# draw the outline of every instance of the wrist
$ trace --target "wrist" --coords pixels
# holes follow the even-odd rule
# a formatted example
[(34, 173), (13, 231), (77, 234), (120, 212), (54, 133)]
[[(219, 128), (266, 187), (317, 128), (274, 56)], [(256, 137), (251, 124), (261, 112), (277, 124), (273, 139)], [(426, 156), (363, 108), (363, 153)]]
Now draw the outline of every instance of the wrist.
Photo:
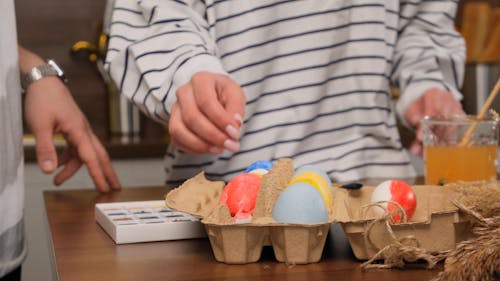
[(34, 53), (20, 46), (19, 45), (18, 50), (19, 66), (21, 74), (21, 75), (25, 75), (28, 72), (33, 68), (43, 64), (46, 62), (44, 60)]
[[(21, 85), (24, 93), (30, 84), (47, 77), (57, 77), (62, 81), (66, 83), (67, 81), (64, 72), (54, 60), (49, 59), (46, 63), (42, 63), (29, 69), (26, 73), (22, 74), (21, 81)], [(23, 73), (23, 71), (20, 72)]]

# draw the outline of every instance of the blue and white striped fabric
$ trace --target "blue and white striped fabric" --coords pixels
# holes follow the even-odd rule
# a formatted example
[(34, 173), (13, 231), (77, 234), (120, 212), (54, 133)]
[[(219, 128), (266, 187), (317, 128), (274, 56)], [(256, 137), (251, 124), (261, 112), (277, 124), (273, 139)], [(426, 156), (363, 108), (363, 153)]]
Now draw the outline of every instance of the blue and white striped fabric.
[(334, 180), (345, 181), (378, 177), (396, 178), (415, 176), (414, 171), (401, 145), (389, 91), (391, 84), (399, 86), (402, 93), (395, 110), (400, 113), (425, 90), (434, 87), (451, 91), (458, 100), (462, 97), (459, 92), (464, 72), (465, 48), (463, 40), (454, 29), (454, 18), (458, 1), (392, 1), (380, 0), (320, 1), (176, 0), (144, 0), (140, 1), (116, 0), (111, 23), (109, 49), (107, 54), (106, 67), (122, 92), (150, 117), (167, 123), (177, 88), (187, 82), (194, 73), (204, 71), (227, 74), (242, 86), (247, 96), (247, 105), (239, 152), (220, 155), (188, 155), (170, 148), (165, 157), (166, 183), (175, 185), (204, 169), (208, 177), (228, 179), (241, 172), (252, 162), (259, 159), (272, 160), (283, 157), (292, 157), (296, 166), (312, 164), (322, 167)]

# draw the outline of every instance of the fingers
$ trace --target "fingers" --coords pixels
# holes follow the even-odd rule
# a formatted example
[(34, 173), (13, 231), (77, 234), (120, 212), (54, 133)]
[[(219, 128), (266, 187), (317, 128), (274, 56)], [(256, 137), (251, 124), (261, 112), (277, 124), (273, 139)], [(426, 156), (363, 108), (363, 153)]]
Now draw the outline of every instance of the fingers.
[[(46, 173), (53, 173), (58, 165), (63, 166), (54, 179), (55, 184), (61, 184), (74, 174), (85, 163), (97, 189), (101, 191), (107, 191), (109, 186), (113, 188), (119, 188), (119, 183), (113, 170), (106, 152), (93, 133), (86, 118), (76, 104), (68, 89), (60, 80), (47, 78), (33, 84), (29, 89), (24, 101), (26, 122), (35, 136), (36, 140), (36, 150), (38, 162), (42, 171)], [(62, 133), (66, 141), (68, 147), (58, 159), (53, 142), (53, 135), (57, 132)]]
[(202, 72), (194, 75), (191, 82), (196, 104), (200, 110), (218, 129), (226, 133), (227, 136), (235, 140), (239, 139), (238, 131), (242, 123), (242, 117), (244, 114), (245, 101), (243, 92), (239, 86), (229, 78), (225, 76)]
[(44, 129), (33, 129), (34, 136), (36, 141), (36, 152), (38, 164), (42, 172), (47, 173), (52, 173), (56, 168), (57, 159), (57, 155), (54, 144), (53, 139), (53, 131), (48, 128)]
[(211, 143), (210, 143), (199, 137), (188, 128), (185, 124), (181, 115), (180, 108), (178, 103), (175, 103), (172, 109), (168, 128), (171, 139), (171, 143), (178, 149), (184, 151), (188, 153), (197, 153), (195, 154), (208, 153), (219, 154), (223, 152), (223, 149), (218, 147)]
[[(233, 139), (238, 137), (237, 129), (231, 125), (228, 125), (230, 129), (229, 135), (223, 131), (211, 120), (213, 116), (209, 119), (201, 110), (205, 107), (218, 107), (223, 114), (225, 112), (217, 101), (215, 93), (208, 92), (204, 95), (199, 93), (195, 95), (194, 90), (189, 84), (177, 92), (178, 104), (179, 105), (178, 109), (182, 118), (183, 126), (198, 138), (205, 142), (211, 147), (213, 146), (221, 148), (225, 148), (231, 151), (235, 151), (239, 148), (239, 144), (235, 141)], [(201, 96), (206, 96), (203, 99), (207, 101), (198, 101)], [(186, 138), (188, 132), (184, 132)], [(208, 96), (212, 96), (212, 101)], [(198, 107), (201, 102), (202, 106)]]
[(86, 165), (88, 172), (92, 179), (97, 189), (102, 192), (109, 192), (109, 187), (100, 166), (100, 164), (96, 154), (90, 141), (87, 139), (76, 147), (78, 154), (82, 162)]
[(60, 185), (75, 174), (79, 169), (82, 165), (82, 163), (77, 157), (73, 157), (68, 159), (68, 161), (64, 164), (63, 169), (58, 172), (54, 178), (54, 184), (58, 186), (59, 185)]
[(240, 86), (224, 76), (224, 80), (230, 80), (226, 83), (223, 83), (221, 87), (221, 91), (219, 92), (219, 96), (222, 101), (226, 111), (228, 112), (229, 116), (232, 116), (236, 121), (239, 128), (243, 123), (243, 117), (245, 113), (246, 98)]
[[(102, 145), (94, 134), (90, 133), (87, 141), (87, 136), (83, 137), (81, 142), (76, 143), (69, 140), (69, 147), (66, 148), (60, 158), (59, 165), (63, 166), (62, 170), (58, 172), (54, 179), (54, 184), (59, 185), (63, 183), (74, 175), (84, 163), (87, 167), (90, 175), (97, 189), (102, 192), (106, 192), (110, 189), (117, 190), (121, 189), (121, 185), (111, 163), (107, 153)], [(84, 153), (89, 156), (81, 156), (81, 153)]]
[(171, 110), (171, 114), (169, 122), (169, 131), (172, 142), (177, 148), (189, 153), (210, 153), (217, 154), (222, 153), (224, 149), (234, 152), (239, 150), (239, 131), (243, 122), (242, 117), (244, 113), (245, 103), (245, 97), (240, 87), (233, 81), (227, 77), (222, 75), (204, 72), (195, 74), (189, 83), (184, 85), (176, 91), (177, 101)]
[(419, 98), (411, 104), (410, 104), (405, 112), (405, 118), (410, 125), (417, 126), (423, 117), (427, 116), (444, 115), (442, 116), (457, 115), (461, 115), (465, 114), (459, 101), (456, 100), (451, 93), (437, 88), (432, 88), (427, 91)]
[(121, 190), (121, 184), (115, 171), (112, 166), (111, 161), (108, 154), (105, 149), (101, 143), (93, 133), (91, 133), (91, 138), (92, 142), (97, 154), (101, 168), (103, 172), (105, 178), (109, 186), (114, 190)]
[(57, 166), (59, 167), (66, 164), (70, 159), (71, 157), (71, 148), (67, 146), (66, 146), (63, 151), (58, 157), (58, 164)]
[(461, 115), (465, 114), (459, 101), (456, 100), (451, 93), (437, 88), (432, 88), (427, 91), (418, 99), (408, 106), (407, 110), (405, 112), (405, 117), (408, 123), (414, 127), (416, 133), (414, 142), (411, 144), (410, 149), (414, 155), (422, 156), (423, 152), (422, 144), (423, 140), (423, 133), (421, 123), (422, 118), (426, 116), (435, 116), (440, 115), (444, 116)]
[[(94, 183), (96, 188), (97, 189), (102, 192), (108, 192), (109, 187), (103, 172), (98, 154), (97, 153), (91, 138), (92, 132), (87, 123), (83, 122), (83, 123), (62, 129), (63, 132), (68, 145), (74, 150), (72, 157), (77, 157), (87, 168), (88, 172)], [(70, 174), (72, 170), (70, 166), (69, 171), (63, 174), (64, 175)], [(70, 160), (68, 164), (73, 162)]]
[(424, 93), (422, 97), (423, 105), (423, 112), (424, 116), (431, 116), (440, 115), (445, 116), (460, 115), (464, 114), (463, 110), (459, 102), (453, 97), (451, 93), (437, 88), (432, 88)]

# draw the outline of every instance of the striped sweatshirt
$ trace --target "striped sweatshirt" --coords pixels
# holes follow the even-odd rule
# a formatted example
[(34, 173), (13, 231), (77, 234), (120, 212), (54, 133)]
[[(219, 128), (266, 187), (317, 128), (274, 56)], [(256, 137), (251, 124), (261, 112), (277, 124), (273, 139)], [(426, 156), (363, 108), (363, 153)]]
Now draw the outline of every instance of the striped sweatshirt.
[[(201, 71), (225, 74), (240, 84), (247, 98), (245, 115), (240, 137), (240, 150), (234, 153), (226, 152), (220, 155), (190, 155), (169, 147), (164, 158), (168, 185), (175, 185), (203, 170), (208, 178), (228, 180), (257, 160), (274, 160), (284, 157), (292, 158), (296, 167), (311, 164), (323, 168), (333, 180), (341, 182), (369, 178), (401, 178), (415, 176), (415, 172), (401, 143), (395, 116), (401, 116), (407, 106), (429, 88), (435, 87), (450, 91), (457, 100), (461, 98), (460, 89), (464, 73), (465, 43), (453, 26), (458, 1), (418, 0), (401, 1), (383, 0), (322, 1), (234, 0), (116, 0), (112, 15), (106, 67), (121, 92), (150, 117), (167, 124), (170, 110), (176, 100), (175, 91), (188, 82), (194, 73)], [(401, 94), (395, 107), (391, 102), (390, 89), (392, 85), (399, 87)]]

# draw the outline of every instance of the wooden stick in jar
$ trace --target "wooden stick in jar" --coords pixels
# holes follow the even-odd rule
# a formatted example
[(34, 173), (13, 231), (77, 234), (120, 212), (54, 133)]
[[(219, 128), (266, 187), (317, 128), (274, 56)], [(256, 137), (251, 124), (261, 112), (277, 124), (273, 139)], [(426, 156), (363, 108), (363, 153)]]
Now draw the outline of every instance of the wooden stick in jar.
[[(498, 93), (500, 89), (500, 78), (499, 78), (491, 92), (490, 92), (488, 97), (480, 111), (478, 115), (476, 120), (481, 120), (484, 116), (487, 111), (490, 107), (494, 99)], [(464, 146), (468, 144), (472, 135), (472, 134), (476, 127), (477, 123), (475, 121), (469, 128), (466, 132), (463, 138), (460, 143), (460, 146)]]

